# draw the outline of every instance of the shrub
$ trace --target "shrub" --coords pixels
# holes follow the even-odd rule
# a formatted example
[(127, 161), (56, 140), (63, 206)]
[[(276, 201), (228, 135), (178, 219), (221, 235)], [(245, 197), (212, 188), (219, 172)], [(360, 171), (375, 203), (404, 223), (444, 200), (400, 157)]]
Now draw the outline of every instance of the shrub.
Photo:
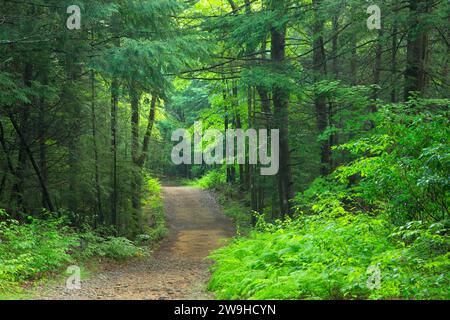
[(94, 257), (105, 257), (117, 260), (121, 260), (132, 257), (138, 257), (146, 254), (143, 248), (137, 246), (128, 239), (121, 237), (103, 237), (96, 233), (90, 231), (82, 233), (76, 233), (74, 229), (68, 228), (64, 217), (60, 218), (48, 217), (44, 220), (29, 217), (27, 223), (21, 223), (17, 220), (9, 219), (4, 210), (0, 210), (0, 216), (6, 220), (0, 222), (0, 290), (6, 289), (27, 280), (38, 278), (49, 272), (57, 271), (70, 264), (81, 262)]
[(0, 223), (0, 287), (4, 286), (9, 283), (13, 283), (38, 276), (45, 272), (51, 271), (59, 268), (73, 261), (73, 258), (70, 253), (70, 248), (78, 244), (76, 236), (70, 234), (60, 219), (42, 220), (34, 219), (30, 217), (28, 223), (22, 224), (15, 220), (9, 219)]
[[(349, 164), (341, 166), (332, 174), (315, 180), (307, 190), (296, 195), (296, 220), (266, 224), (260, 219), (258, 226), (247, 238), (238, 238), (230, 245), (215, 252), (210, 257), (216, 261), (209, 287), (219, 298), (232, 299), (444, 299), (450, 299), (449, 179), (450, 173), (449, 130), (448, 109), (435, 106), (448, 106), (448, 100), (414, 100), (404, 104), (386, 106), (373, 116), (376, 121), (376, 128), (363, 134), (361, 138), (336, 148), (350, 152), (355, 159)], [(381, 284), (375, 288), (367, 283), (371, 278), (371, 272), (379, 273)]]
[(145, 175), (145, 185), (146, 185), (144, 205), (145, 205), (144, 213), (147, 224), (144, 228), (144, 234), (141, 234), (136, 237), (137, 242), (142, 244), (145, 243), (159, 240), (164, 237), (167, 233), (167, 229), (165, 225), (165, 221), (163, 200), (161, 194), (161, 185), (158, 179), (153, 178), (149, 175)]
[[(448, 291), (450, 264), (448, 249), (450, 244), (448, 237), (435, 233), (423, 227), (412, 243), (407, 244), (404, 239), (396, 239), (404, 230), (395, 229), (383, 218), (372, 218), (364, 215), (328, 218), (318, 216), (306, 217), (290, 222), (269, 225), (259, 222), (259, 231), (253, 231), (248, 238), (238, 238), (230, 245), (214, 252), (210, 257), (217, 262), (212, 268), (213, 274), (208, 288), (214, 291), (219, 299), (363, 299), (398, 298), (449, 299), (450, 295)], [(378, 268), (381, 276), (380, 288), (374, 290), (368, 285), (370, 268)], [(436, 250), (428, 250), (435, 246), (442, 249)]]
[(223, 186), (226, 182), (226, 178), (225, 174), (221, 171), (217, 170), (212, 170), (194, 182), (194, 185), (203, 189), (217, 189)]
[(137, 246), (131, 241), (123, 237), (109, 237), (103, 238), (92, 232), (88, 232), (81, 236), (83, 246), (82, 250), (78, 252), (79, 257), (83, 259), (94, 257), (104, 257), (116, 260), (124, 260), (128, 258), (144, 256), (146, 254), (143, 248)]

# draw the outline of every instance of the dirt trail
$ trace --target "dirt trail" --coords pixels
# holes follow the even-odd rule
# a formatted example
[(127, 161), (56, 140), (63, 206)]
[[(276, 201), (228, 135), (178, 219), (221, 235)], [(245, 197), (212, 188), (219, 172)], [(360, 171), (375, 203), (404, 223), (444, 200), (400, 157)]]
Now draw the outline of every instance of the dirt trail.
[(170, 232), (151, 257), (142, 261), (119, 265), (107, 266), (105, 270), (95, 274), (90, 279), (82, 281), (81, 290), (67, 290), (63, 286), (48, 288), (37, 296), (43, 299), (208, 299), (213, 297), (205, 291), (205, 286), (209, 276), (208, 268), (211, 262), (205, 259), (211, 251), (223, 245), (223, 239), (232, 236), (234, 231), (231, 221), (222, 214), (220, 208), (214, 199), (208, 192), (190, 187), (164, 187), (163, 192), (167, 225)]

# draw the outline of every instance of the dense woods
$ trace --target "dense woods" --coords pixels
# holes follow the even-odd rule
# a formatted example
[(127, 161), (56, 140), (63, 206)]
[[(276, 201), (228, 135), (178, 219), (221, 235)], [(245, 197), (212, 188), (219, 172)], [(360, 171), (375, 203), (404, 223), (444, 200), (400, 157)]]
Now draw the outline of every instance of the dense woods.
[[(93, 247), (76, 255), (75, 260), (94, 255), (127, 257), (143, 254), (135, 244), (164, 235), (158, 178), (178, 180), (219, 191), (225, 208), (243, 232), (228, 246), (211, 255), (216, 262), (209, 288), (220, 298), (301, 299), (334, 298), (339, 299), (450, 298), (449, 229), (449, 94), (450, 4), (443, 0), (311, 0), (203, 0), (193, 1), (159, 0), (78, 1), (0, 0), (0, 279), (0, 287), (35, 277), (36, 273), (59, 269), (75, 258), (66, 249), (78, 246), (79, 239), (88, 239)], [(279, 172), (272, 176), (260, 175), (261, 164), (246, 164), (176, 165), (171, 162), (172, 134), (178, 127), (193, 130), (194, 122), (201, 120), (204, 129), (279, 129)], [(366, 287), (367, 270), (375, 266), (382, 277), (381, 289)], [(80, 28), (73, 27), (78, 18), (66, 9), (75, 3), (80, 9)], [(29, 247), (21, 247), (18, 240), (26, 235), (30, 240)], [(31, 257), (38, 252), (44, 257), (58, 252), (47, 261)], [(38, 238), (44, 233), (52, 240), (44, 246)], [(367, 10), (370, 5), (378, 5), (381, 15), (374, 18), (377, 10)], [(115, 243), (127, 250), (114, 252)]]

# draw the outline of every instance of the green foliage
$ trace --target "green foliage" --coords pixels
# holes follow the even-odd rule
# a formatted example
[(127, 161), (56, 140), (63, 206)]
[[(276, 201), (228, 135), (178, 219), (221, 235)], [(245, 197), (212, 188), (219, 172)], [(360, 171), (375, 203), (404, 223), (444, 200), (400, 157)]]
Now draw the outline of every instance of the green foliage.
[[(255, 244), (259, 245), (242, 258), (263, 261), (264, 267), (240, 269), (240, 264), (220, 255), (212, 287), (226, 297), (386, 298), (447, 297), (441, 288), (447, 288), (450, 155), (448, 100), (414, 100), (400, 105), (378, 106), (383, 101), (407, 100), (410, 89), (419, 91), (417, 97), (448, 97), (448, 42), (446, 35), (450, 6), (448, 1), (426, 2), (426, 9), (402, 4), (399, 0), (379, 2), (383, 14), (383, 32), (366, 29), (366, 0), (279, 1), (173, 0), (143, 1), (76, 1), (82, 11), (82, 30), (68, 30), (65, 23), (68, 16), (64, 10), (69, 1), (37, 0), (29, 1), (3, 1), (0, 34), (0, 206), (16, 213), (17, 222), (0, 210), (0, 284), (25, 280), (59, 268), (74, 260), (98, 256), (119, 259), (144, 254), (131, 241), (109, 235), (133, 235), (140, 244), (161, 238), (166, 231), (158, 181), (141, 175), (140, 171), (199, 178), (193, 185), (220, 191), (225, 213), (233, 218), (240, 229), (251, 229), (250, 207), (267, 215), (268, 220), (278, 217), (283, 197), (290, 198), (292, 193), (277, 182), (278, 177), (292, 185), (298, 221), (270, 226), (259, 222), (259, 232), (236, 242), (244, 252)], [(173, 166), (170, 157), (172, 132), (177, 128), (190, 128), (195, 120), (203, 120), (204, 129), (282, 127), (283, 157), (290, 155), (290, 164), (280, 166), (280, 176), (263, 177), (238, 167), (227, 178), (223, 167), (200, 165)], [(383, 289), (368, 292), (362, 276), (370, 264), (379, 265), (383, 272)], [(143, 144), (138, 137), (150, 140), (147, 159), (134, 158)], [(153, 128), (149, 108), (149, 96), (158, 96)], [(43, 205), (57, 208), (56, 217), (36, 214)], [(291, 251), (304, 255), (309, 265), (303, 265)], [(231, 277), (234, 272), (242, 282), (241, 288)], [(424, 53), (433, 51), (422, 64)], [(337, 251), (336, 261), (330, 257), (333, 250)], [(287, 233), (296, 241), (282, 238)]]
[[(449, 154), (449, 123), (446, 109), (449, 101), (422, 100), (412, 101), (405, 105), (392, 105), (383, 107), (375, 116), (377, 127), (360, 138), (341, 145), (334, 149), (349, 152), (356, 159), (337, 168), (333, 174), (324, 178), (317, 178), (304, 193), (298, 193), (295, 199), (298, 211), (302, 213), (337, 216), (349, 213), (362, 212), (370, 214), (385, 212), (391, 221), (396, 224), (402, 224), (412, 220), (440, 221), (448, 218), (450, 201), (449, 192), (450, 161)], [(439, 110), (429, 111), (430, 106), (437, 106)]]
[(0, 210), (0, 219), (5, 220), (0, 222), (0, 290), (4, 290), (23, 281), (39, 278), (50, 272), (55, 272), (72, 263), (82, 262), (88, 259), (102, 257), (118, 260), (134, 257), (139, 257), (146, 254), (143, 248), (137, 246), (128, 239), (121, 237), (103, 237), (94, 232), (76, 232), (67, 226), (66, 217), (39, 219), (29, 217), (27, 223), (21, 223), (16, 220), (8, 218), (4, 210)]
[(145, 197), (144, 204), (145, 208), (144, 210), (145, 220), (148, 222), (144, 228), (145, 233), (137, 236), (136, 240), (140, 243), (146, 243), (159, 240), (167, 234), (167, 229), (165, 225), (164, 207), (161, 192), (161, 186), (159, 180), (148, 175), (145, 175)]
[(377, 127), (371, 133), (360, 139), (339, 146), (338, 150), (346, 150), (358, 157), (355, 161), (341, 167), (336, 171), (335, 176), (339, 182), (345, 185), (351, 177), (356, 177), (360, 180), (358, 185), (351, 188), (347, 193), (359, 198), (359, 205), (370, 211), (380, 210), (389, 212), (392, 218), (400, 222), (408, 220), (431, 219), (437, 221), (449, 217), (450, 195), (450, 134), (448, 112), (449, 101), (443, 100), (414, 100), (404, 105), (396, 105), (383, 107), (377, 115)]
[[(450, 298), (447, 288), (450, 284), (449, 238), (436, 232), (435, 227), (417, 229), (412, 243), (401, 237), (412, 227), (407, 226), (395, 230), (383, 217), (375, 218), (363, 215), (334, 218), (319, 216), (304, 217), (294, 221), (274, 224), (259, 223), (259, 230), (252, 232), (248, 238), (238, 238), (230, 245), (215, 252), (211, 256), (217, 263), (212, 269), (213, 275), (209, 284), (209, 289), (214, 291), (219, 299), (389, 299), (393, 298), (440, 299)], [(367, 283), (370, 279), (370, 267), (379, 268), (381, 276), (380, 288), (371, 290)]]
[(86, 259), (94, 257), (103, 257), (116, 260), (124, 260), (130, 258), (143, 256), (146, 254), (143, 248), (136, 246), (133, 242), (126, 238), (122, 237), (102, 237), (92, 232), (89, 232), (81, 235), (81, 242), (83, 245), (83, 249), (75, 254), (82, 259)]
[[(415, 100), (404, 104), (384, 106), (374, 116), (376, 127), (361, 137), (336, 148), (350, 152), (356, 159), (347, 165), (340, 166), (329, 176), (316, 179), (308, 189), (296, 196), (296, 219), (267, 224), (260, 215), (257, 227), (247, 238), (238, 238), (230, 245), (215, 252), (210, 257), (216, 261), (209, 287), (219, 298), (230, 299), (450, 299), (450, 276), (449, 197), (449, 139), (448, 100)], [(380, 271), (380, 287), (370, 287), (373, 269)]]
[(63, 225), (63, 221), (60, 219), (46, 220), (48, 221), (34, 219), (30, 217), (28, 223), (24, 224), (20, 223), (16, 220), (10, 219), (0, 222), (0, 289), (6, 285), (41, 275), (42, 273), (55, 270), (73, 261), (73, 257), (69, 253), (69, 249), (77, 245), (77, 240), (76, 236), (68, 232), (68, 228)]
[(220, 170), (212, 170), (207, 173), (200, 178), (196, 180), (191, 185), (199, 187), (203, 189), (217, 189), (222, 186), (226, 183), (226, 175)]

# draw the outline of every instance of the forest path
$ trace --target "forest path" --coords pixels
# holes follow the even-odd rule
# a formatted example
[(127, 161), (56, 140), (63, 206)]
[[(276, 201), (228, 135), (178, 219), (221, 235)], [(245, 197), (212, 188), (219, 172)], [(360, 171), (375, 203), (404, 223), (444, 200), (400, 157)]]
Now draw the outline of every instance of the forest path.
[(87, 280), (82, 281), (80, 290), (69, 290), (62, 286), (49, 288), (37, 296), (41, 299), (184, 299), (209, 299), (213, 296), (205, 291), (205, 287), (209, 277), (208, 268), (212, 263), (205, 259), (211, 251), (223, 245), (223, 239), (233, 236), (234, 229), (231, 221), (222, 214), (220, 207), (210, 193), (196, 188), (195, 187), (163, 187), (163, 194), (165, 207), (166, 221), (169, 231), (168, 236), (162, 240), (158, 248), (152, 253), (151, 257), (142, 261), (135, 261), (124, 264), (115, 264), (106, 266), (100, 271)]

